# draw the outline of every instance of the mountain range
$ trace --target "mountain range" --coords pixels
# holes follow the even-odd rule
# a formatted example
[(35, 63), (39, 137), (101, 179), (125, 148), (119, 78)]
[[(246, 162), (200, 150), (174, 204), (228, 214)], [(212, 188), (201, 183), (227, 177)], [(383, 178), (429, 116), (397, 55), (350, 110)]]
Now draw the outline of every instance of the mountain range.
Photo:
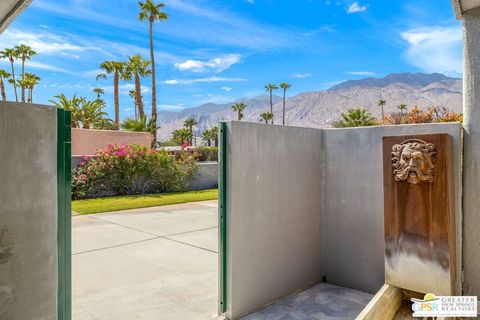
[[(367, 78), (356, 80), (348, 80), (325, 90), (305, 92), (286, 98), (286, 124), (295, 126), (321, 128), (330, 126), (332, 122), (338, 119), (342, 112), (350, 108), (359, 107), (367, 108), (376, 117), (381, 117), (381, 109), (377, 106), (380, 99), (386, 100), (385, 113), (396, 113), (398, 104), (405, 104), (411, 107), (415, 105), (425, 109), (431, 106), (445, 107), (452, 111), (462, 113), (462, 79), (448, 77), (442, 74), (406, 73), (394, 73), (381, 78)], [(250, 98), (244, 98), (224, 104), (209, 103), (177, 112), (167, 111), (159, 112), (158, 121), (160, 128), (157, 133), (159, 141), (170, 139), (173, 130), (183, 127), (183, 121), (189, 117), (194, 117), (198, 122), (195, 135), (200, 136), (202, 131), (216, 125), (221, 121), (236, 120), (236, 114), (230, 109), (235, 102), (243, 102), (248, 106), (244, 112), (244, 121), (259, 122), (261, 112), (268, 112), (270, 107), (268, 94)], [(282, 113), (282, 99), (278, 96), (273, 96), (275, 123), (281, 123)]]

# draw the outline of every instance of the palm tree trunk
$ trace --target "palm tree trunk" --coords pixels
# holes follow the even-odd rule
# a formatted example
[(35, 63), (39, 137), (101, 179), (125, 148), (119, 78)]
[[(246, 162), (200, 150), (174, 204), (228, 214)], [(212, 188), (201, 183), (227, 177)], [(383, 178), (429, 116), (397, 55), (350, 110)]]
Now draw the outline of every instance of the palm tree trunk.
[(384, 108), (382, 104), (382, 124), (384, 124), (385, 120), (384, 112)]
[(238, 110), (238, 121), (241, 121), (241, 112), (242, 111)]
[(25, 86), (23, 85), (24, 77), (24, 67), (25, 61), (26, 60), (22, 59), (22, 73), (21, 80), (22, 78), (21, 95), (21, 102), (24, 103), (25, 103)]
[(11, 60), (10, 59), (11, 65), (12, 75), (14, 90), (16, 102), (18, 103), (18, 98), (16, 82), (15, 76), (14, 69), (13, 61)]
[(273, 109), (272, 93), (272, 90), (270, 90), (270, 105), (271, 107), (270, 112), (272, 115), (271, 123), (274, 124)]
[(155, 128), (153, 134), (153, 144), (156, 145), (157, 137), (156, 138), (157, 132), (157, 128), (156, 130), (157, 122), (157, 118), (156, 97), (156, 90), (155, 69), (154, 49), (153, 46), (153, 17), (150, 17), (149, 22), (150, 20), (150, 51), (152, 67), (152, 115), (151, 115), (153, 120), (152, 120), (155, 124)]
[(139, 75), (136, 71), (135, 73), (135, 86), (136, 96), (138, 107), (139, 118), (142, 118), (144, 115), (144, 108), (142, 99), (141, 94), (141, 87), (140, 82)]
[(33, 87), (29, 89), (29, 102), (32, 103), (33, 103)]
[(3, 80), (4, 79), (0, 79), (0, 89), (3, 103), (4, 102), (6, 102), (6, 97), (5, 86)]
[(118, 72), (115, 72), (114, 77), (114, 106), (115, 120), (114, 125), (116, 130), (120, 129), (119, 128), (119, 76)]
[(285, 103), (286, 89), (284, 89), (283, 98), (283, 115), (282, 124), (285, 125)]

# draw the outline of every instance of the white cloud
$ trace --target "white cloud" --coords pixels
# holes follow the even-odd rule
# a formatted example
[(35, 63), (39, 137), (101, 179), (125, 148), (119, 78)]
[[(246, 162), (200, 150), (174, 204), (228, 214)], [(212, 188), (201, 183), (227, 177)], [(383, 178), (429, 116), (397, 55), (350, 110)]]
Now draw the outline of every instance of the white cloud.
[(247, 0), (245, 1), (251, 4), (254, 4), (256, 2), (253, 0)]
[(240, 78), (232, 78), (213, 76), (211, 77), (202, 78), (188, 79), (178, 79), (166, 80), (162, 82), (169, 85), (187, 84), (202, 83), (224, 82), (238, 82), (247, 81), (246, 79)]
[(346, 8), (346, 12), (349, 14), (357, 13), (359, 12), (363, 12), (367, 10), (368, 9), (366, 5), (360, 5), (359, 2), (356, 1), (351, 4), (351, 5)]
[(297, 78), (304, 79), (302, 78), (307, 78), (312, 76), (312, 74), (308, 73), (296, 73), (292, 75), (292, 77)]
[(179, 63), (174, 63), (176, 68), (181, 71), (189, 71), (197, 73), (212, 72), (219, 73), (227, 69), (233, 65), (239, 62), (241, 58), (241, 54), (230, 54), (204, 61), (196, 60), (187, 60), (183, 62)]
[[(29, 61), (27, 62), (26, 63), (26, 69), (32, 68), (33, 69), (45, 70), (50, 71), (65, 73), (72, 73), (71, 71), (61, 68), (51, 64), (34, 61)], [(10, 62), (8, 60), (4, 59), (0, 59), (0, 63), (6, 66), (10, 66)], [(17, 60), (15, 62), (15, 66), (16, 71), (21, 65), (21, 62)], [(9, 70), (9, 68), (6, 69)]]
[(232, 88), (227, 86), (224, 86), (220, 88), (220, 89), (228, 92), (232, 90)]
[(162, 104), (157, 106), (157, 107), (159, 110), (176, 111), (180, 111), (185, 109), (185, 107), (181, 105), (173, 105)]
[(71, 43), (66, 39), (61, 36), (47, 32), (25, 32), (17, 30), (7, 30), (1, 37), (1, 42), (3, 47), (12, 47), (21, 44), (25, 44), (29, 46), (39, 54), (48, 54), (52, 55), (61, 53), (66, 54), (70, 52), (79, 52), (85, 50), (82, 47)]
[(351, 72), (347, 72), (345, 73), (351, 75), (368, 76), (373, 76), (377, 75), (377, 73), (369, 71), (352, 71)]
[(446, 27), (434, 26), (409, 30), (402, 33), (401, 36), (408, 44), (405, 54), (407, 61), (411, 64), (426, 72), (437, 72), (455, 75), (461, 74), (463, 69), (462, 64), (462, 33), (460, 27)]

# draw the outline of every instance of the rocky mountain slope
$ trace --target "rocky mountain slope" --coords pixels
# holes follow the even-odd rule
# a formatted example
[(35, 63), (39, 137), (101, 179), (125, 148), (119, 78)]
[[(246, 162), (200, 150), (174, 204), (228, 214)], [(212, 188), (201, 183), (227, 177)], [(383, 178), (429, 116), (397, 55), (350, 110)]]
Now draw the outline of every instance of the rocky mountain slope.
[[(422, 108), (433, 106), (447, 107), (451, 111), (462, 112), (462, 79), (450, 78), (440, 74), (404, 73), (395, 73), (382, 78), (368, 78), (357, 80), (349, 80), (326, 90), (301, 93), (287, 99), (286, 118), (287, 125), (318, 128), (330, 126), (331, 122), (337, 119), (342, 112), (353, 107), (365, 107), (376, 116), (380, 118), (381, 110), (377, 105), (379, 99), (381, 98), (387, 101), (385, 108), (386, 113), (396, 112), (397, 105), (406, 104), (410, 107), (416, 105)], [(210, 103), (178, 112), (160, 112), (158, 117), (161, 128), (158, 132), (159, 141), (168, 140), (173, 130), (182, 127), (184, 119), (191, 116), (196, 118), (199, 123), (195, 133), (199, 136), (202, 131), (215, 125), (221, 120), (236, 120), (236, 114), (231, 111), (231, 105), (237, 102), (244, 102), (248, 107), (245, 112), (245, 121), (259, 122), (261, 112), (269, 112), (269, 99), (268, 94), (248, 99), (242, 99), (226, 104), (216, 104)], [(280, 97), (274, 96), (274, 111), (276, 123), (280, 123), (282, 104)]]

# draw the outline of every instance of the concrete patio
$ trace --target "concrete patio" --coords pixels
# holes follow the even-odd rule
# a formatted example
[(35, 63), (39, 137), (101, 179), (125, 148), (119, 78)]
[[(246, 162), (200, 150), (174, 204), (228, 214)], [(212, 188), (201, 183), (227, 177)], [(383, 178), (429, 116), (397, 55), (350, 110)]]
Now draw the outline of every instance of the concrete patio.
[(72, 252), (73, 320), (115, 319), (210, 319), (217, 314), (218, 268), (218, 250), (217, 201), (208, 201), (195, 203), (131, 210), (119, 212), (73, 217), (72, 222), (73, 247)]

